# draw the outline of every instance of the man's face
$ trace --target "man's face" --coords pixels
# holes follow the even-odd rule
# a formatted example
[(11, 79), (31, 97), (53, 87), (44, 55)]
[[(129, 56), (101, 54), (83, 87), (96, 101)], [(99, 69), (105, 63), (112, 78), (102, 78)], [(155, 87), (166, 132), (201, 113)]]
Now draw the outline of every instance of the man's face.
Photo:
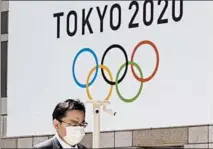
[(57, 121), (59, 120), (54, 120), (54, 126), (57, 130), (60, 136), (62, 137), (66, 136), (66, 127), (72, 126), (76, 126), (83, 125), (85, 121), (85, 116), (83, 112), (78, 110), (74, 110), (67, 112), (67, 113), (65, 117), (61, 119), (62, 122)]

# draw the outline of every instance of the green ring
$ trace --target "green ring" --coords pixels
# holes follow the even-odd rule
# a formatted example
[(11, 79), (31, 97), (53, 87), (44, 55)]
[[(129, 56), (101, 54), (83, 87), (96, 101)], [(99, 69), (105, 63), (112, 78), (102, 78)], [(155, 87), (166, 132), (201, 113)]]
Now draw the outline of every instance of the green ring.
[[(136, 96), (133, 97), (129, 99), (123, 97), (120, 93), (118, 87), (118, 81), (119, 75), (121, 71), (126, 65), (126, 63), (124, 63), (119, 69), (116, 75), (115, 85), (116, 87), (116, 91), (121, 100), (125, 102), (130, 103), (136, 100), (142, 91), (143, 86), (143, 82), (142, 81), (139, 89), (139, 90), (136, 95)], [(138, 70), (140, 74), (141, 78), (143, 78), (143, 74), (141, 69), (138, 64), (132, 61), (130, 61), (129, 60), (128, 65), (132, 65), (136, 67)]]

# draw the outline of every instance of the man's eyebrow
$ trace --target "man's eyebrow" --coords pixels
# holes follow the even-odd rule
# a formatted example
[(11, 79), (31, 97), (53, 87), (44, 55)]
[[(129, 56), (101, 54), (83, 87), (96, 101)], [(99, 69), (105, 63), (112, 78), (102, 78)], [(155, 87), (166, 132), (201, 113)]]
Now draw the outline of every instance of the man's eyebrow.
[(74, 120), (68, 120), (73, 123), (78, 123), (78, 121)]

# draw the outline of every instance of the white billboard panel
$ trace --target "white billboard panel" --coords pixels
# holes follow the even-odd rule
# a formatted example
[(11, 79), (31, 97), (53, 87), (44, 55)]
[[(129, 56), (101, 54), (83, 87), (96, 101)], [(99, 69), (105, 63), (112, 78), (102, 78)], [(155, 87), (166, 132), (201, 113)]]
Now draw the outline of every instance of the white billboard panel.
[[(109, 98), (111, 102), (110, 108), (117, 112), (115, 118), (102, 112), (101, 130), (112, 130), (131, 129), (211, 123), (213, 116), (211, 108), (213, 104), (213, 66), (213, 2), (183, 1), (178, 0), (168, 1), (157, 1), (148, 0), (139, 2), (125, 1), (120, 2), (104, 1), (77, 1), (73, 2), (59, 1), (44, 2), (38, 1), (26, 2), (28, 1), (19, 2), (11, 1), (9, 5), (9, 25), (8, 78), (8, 136), (45, 134), (54, 133), (51, 120), (51, 116), (53, 109), (57, 103), (68, 98), (78, 98), (85, 102), (88, 98), (86, 88), (86, 81), (89, 85), (88, 89), (93, 99), (104, 100), (112, 86), (112, 93)], [(91, 105), (87, 105), (87, 121), (89, 122), (88, 131), (92, 131), (92, 110)], [(135, 102), (126, 102), (130, 99)], [(110, 72), (112, 77), (110, 81)]]

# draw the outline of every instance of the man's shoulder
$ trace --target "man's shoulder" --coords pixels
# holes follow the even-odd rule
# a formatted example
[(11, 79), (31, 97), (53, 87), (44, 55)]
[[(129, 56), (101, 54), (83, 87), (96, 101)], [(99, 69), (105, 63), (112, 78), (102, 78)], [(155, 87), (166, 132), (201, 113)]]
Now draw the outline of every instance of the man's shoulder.
[[(41, 149), (49, 149), (52, 148), (50, 149), (57, 148), (54, 144), (54, 140), (57, 138), (54, 137), (50, 139), (49, 139), (34, 146), (34, 148)], [(88, 149), (88, 148), (84, 146), (85, 145), (79, 143), (77, 146), (78, 146), (78, 149)]]
[(52, 143), (53, 139), (53, 138), (46, 140), (34, 146), (34, 148), (44, 149), (53, 148), (53, 141)]

